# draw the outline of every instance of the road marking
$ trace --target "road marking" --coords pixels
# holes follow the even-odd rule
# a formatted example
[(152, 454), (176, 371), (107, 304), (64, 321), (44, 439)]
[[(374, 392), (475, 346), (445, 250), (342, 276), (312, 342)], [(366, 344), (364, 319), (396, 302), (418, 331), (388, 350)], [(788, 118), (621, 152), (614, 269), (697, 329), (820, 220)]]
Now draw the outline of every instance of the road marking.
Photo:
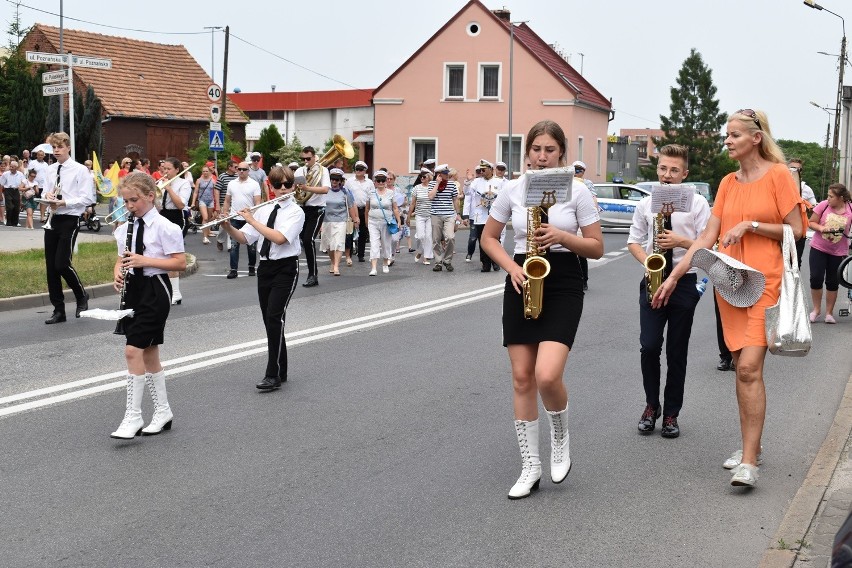
[[(288, 348), (319, 340), (326, 339), (412, 318), (483, 300), (501, 294), (505, 286), (501, 284), (400, 308), (286, 334)], [(83, 397), (124, 387), (126, 371), (119, 371), (16, 394), (0, 398), (0, 406), (23, 400), (40, 397), (63, 391), (72, 391), (10, 406), (0, 409), (0, 417)], [(167, 376), (173, 376), (266, 353), (267, 338), (261, 339), (172, 359), (162, 363)], [(121, 380), (85, 388), (81, 388), (117, 378)]]

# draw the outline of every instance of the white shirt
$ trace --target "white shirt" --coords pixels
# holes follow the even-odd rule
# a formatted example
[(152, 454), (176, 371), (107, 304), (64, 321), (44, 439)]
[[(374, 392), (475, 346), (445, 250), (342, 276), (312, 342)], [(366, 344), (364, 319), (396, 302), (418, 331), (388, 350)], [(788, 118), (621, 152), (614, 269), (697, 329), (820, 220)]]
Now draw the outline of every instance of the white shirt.
[[(176, 193), (184, 204), (184, 208), (188, 207), (192, 191), (192, 186), (185, 178), (177, 178), (170, 182), (169, 187)], [(177, 209), (167, 189), (163, 189), (163, 193), (165, 197), (165, 202), (164, 209)]]
[[(249, 176), (244, 182), (238, 178), (228, 183), (226, 194), (231, 197), (229, 214), (233, 215), (245, 208), (250, 208), (255, 205), (254, 196), (260, 197), (261, 193), (260, 187), (258, 183)], [(235, 219), (244, 220), (240, 215)]]
[[(692, 198), (692, 207), (690, 212), (676, 212), (671, 215), (672, 231), (688, 238), (694, 240), (701, 234), (706, 226), (711, 214), (707, 200), (697, 194)], [(627, 244), (637, 243), (643, 246), (649, 255), (653, 250), (653, 241), (654, 223), (656, 215), (650, 211), (652, 201), (649, 196), (641, 200), (635, 208)], [(672, 252), (672, 259), (675, 266), (682, 260), (687, 250), (680, 247), (675, 247)], [(691, 266), (687, 273), (694, 273), (698, 270)]]
[(35, 180), (39, 187), (43, 187), (46, 180), (46, 176), (49, 166), (46, 162), (42, 161), (34, 160), (28, 164), (28, 169), (37, 171)]
[(350, 191), (353, 195), (356, 207), (365, 207), (369, 196), (375, 189), (373, 182), (367, 177), (360, 181), (356, 178), (348, 179), (343, 186)]
[[(304, 223), (305, 215), (303, 210), (296, 204), (294, 198), (282, 202), (274, 223), (274, 229), (284, 235), (286, 241), (282, 246), (272, 242), (269, 256), (269, 260), (275, 260), (292, 257), (297, 257), (301, 253), (300, 236)], [(246, 223), (240, 230), (245, 234), (248, 244), (257, 243), (257, 250), (259, 255), (265, 239), (258, 230)], [(254, 217), (265, 226), (276, 204), (270, 203), (260, 208), (253, 213)]]
[(801, 195), (803, 199), (809, 203), (813, 207), (817, 205), (817, 201), (813, 189), (809, 186), (803, 180), (801, 183)]
[[(329, 172), (328, 168), (315, 163), (315, 167), (322, 167), (322, 173), (320, 182), (318, 186), (311, 185), (310, 181), (310, 177), (307, 173), (307, 168), (303, 166), (296, 170), (295, 175), (296, 177), (303, 176), (308, 180), (308, 185), (312, 187), (327, 187), (330, 191), (331, 185)], [(326, 194), (322, 194), (312, 193), (310, 197), (305, 204), (307, 206), (325, 207)]]
[[(549, 223), (559, 229), (575, 235), (579, 228), (587, 226), (599, 221), (599, 216), (591, 194), (586, 186), (580, 181), (575, 179), (572, 188), (572, 199), (566, 203), (558, 203), (550, 207), (548, 211)], [(523, 194), (519, 179), (507, 181), (491, 207), (490, 216), (501, 223), (506, 224), (511, 217), (514, 230), (514, 254), (526, 254), (527, 246), (527, 219), (528, 211), (522, 202)], [(547, 252), (559, 253), (570, 251), (561, 245), (553, 245)]]
[(502, 187), (506, 180), (497, 176), (493, 176), (490, 180), (483, 177), (477, 178), (472, 181), (470, 185), (471, 191), (470, 196), (471, 200), (471, 216), (475, 225), (481, 225), (485, 224), (489, 215), (489, 208), (484, 205), (485, 196), (490, 192), (494, 194), (494, 196), (498, 195)]
[[(94, 197), (91, 186), (92, 182), (89, 170), (83, 165), (68, 157), (64, 163), (60, 172), (61, 180), (61, 199), (67, 204), (56, 209), (55, 214), (81, 216), (87, 206), (95, 203)], [(43, 188), (45, 194), (55, 192), (57, 179), (58, 162), (49, 166)]]
[(0, 185), (4, 188), (14, 188), (16, 189), (20, 187), (21, 183), (27, 179), (25, 175), (19, 171), (12, 173), (11, 171), (7, 171), (0, 175)]
[[(184, 242), (181, 228), (164, 217), (154, 207), (142, 217), (145, 227), (143, 236), (144, 256), (159, 259), (170, 259), (172, 254), (185, 252)], [(118, 256), (122, 257), (125, 251), (127, 234), (130, 224), (126, 222), (116, 228), (113, 234), (117, 242), (118, 248)], [(143, 275), (148, 276), (159, 274), (165, 274), (169, 271), (147, 266), (143, 268)], [(138, 226), (138, 222), (134, 222), (132, 230), (134, 231), (133, 240), (131, 244), (131, 252), (135, 252), (136, 246), (136, 233)]]

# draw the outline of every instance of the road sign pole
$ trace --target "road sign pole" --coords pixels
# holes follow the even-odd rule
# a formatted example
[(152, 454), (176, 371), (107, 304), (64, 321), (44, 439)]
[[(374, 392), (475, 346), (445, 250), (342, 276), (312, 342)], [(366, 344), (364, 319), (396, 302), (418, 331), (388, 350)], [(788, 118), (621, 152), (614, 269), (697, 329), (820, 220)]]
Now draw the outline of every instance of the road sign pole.
[(74, 124), (75, 120), (74, 113), (74, 107), (73, 74), (73, 56), (69, 51), (68, 56), (67, 70), (68, 68), (68, 85), (69, 107), (69, 126), (70, 148), (70, 154), (71, 158), (76, 160), (75, 151), (75, 131)]

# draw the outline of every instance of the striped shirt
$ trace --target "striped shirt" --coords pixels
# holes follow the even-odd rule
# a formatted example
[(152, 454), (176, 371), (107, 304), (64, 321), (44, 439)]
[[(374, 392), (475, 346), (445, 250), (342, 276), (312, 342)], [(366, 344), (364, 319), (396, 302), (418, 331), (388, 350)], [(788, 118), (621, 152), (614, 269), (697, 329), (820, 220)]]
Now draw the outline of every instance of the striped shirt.
[(228, 185), (233, 180), (238, 178), (238, 174), (231, 174), (226, 171), (219, 176), (214, 189), (219, 192), (219, 208), (223, 209), (226, 194)]
[[(453, 181), (447, 181), (446, 189), (437, 192), (431, 203), (431, 215), (438, 216), (450, 216), (456, 214), (453, 200), (459, 196), (457, 183)], [(429, 183), (429, 190), (432, 191), (438, 183), (436, 179)]]

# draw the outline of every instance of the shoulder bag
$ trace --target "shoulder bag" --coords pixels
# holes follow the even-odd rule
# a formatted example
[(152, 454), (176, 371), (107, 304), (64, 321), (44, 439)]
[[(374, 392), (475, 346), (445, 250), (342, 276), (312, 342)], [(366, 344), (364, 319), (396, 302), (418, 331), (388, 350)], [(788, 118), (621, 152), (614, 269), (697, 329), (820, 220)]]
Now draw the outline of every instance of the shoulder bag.
[(792, 228), (787, 224), (783, 224), (782, 254), (784, 263), (779, 300), (775, 305), (765, 309), (765, 331), (768, 348), (771, 353), (776, 355), (801, 357), (807, 355), (812, 343), (812, 334), (803, 292), (796, 254), (795, 243)]
[[(394, 219), (388, 220), (386, 214), (382, 205), (382, 200), (378, 193), (374, 192), (377, 198), (383, 216), (388, 226), (388, 230), (391, 235), (395, 234), (399, 231), (399, 227)], [(393, 195), (390, 196), (393, 198)]]

